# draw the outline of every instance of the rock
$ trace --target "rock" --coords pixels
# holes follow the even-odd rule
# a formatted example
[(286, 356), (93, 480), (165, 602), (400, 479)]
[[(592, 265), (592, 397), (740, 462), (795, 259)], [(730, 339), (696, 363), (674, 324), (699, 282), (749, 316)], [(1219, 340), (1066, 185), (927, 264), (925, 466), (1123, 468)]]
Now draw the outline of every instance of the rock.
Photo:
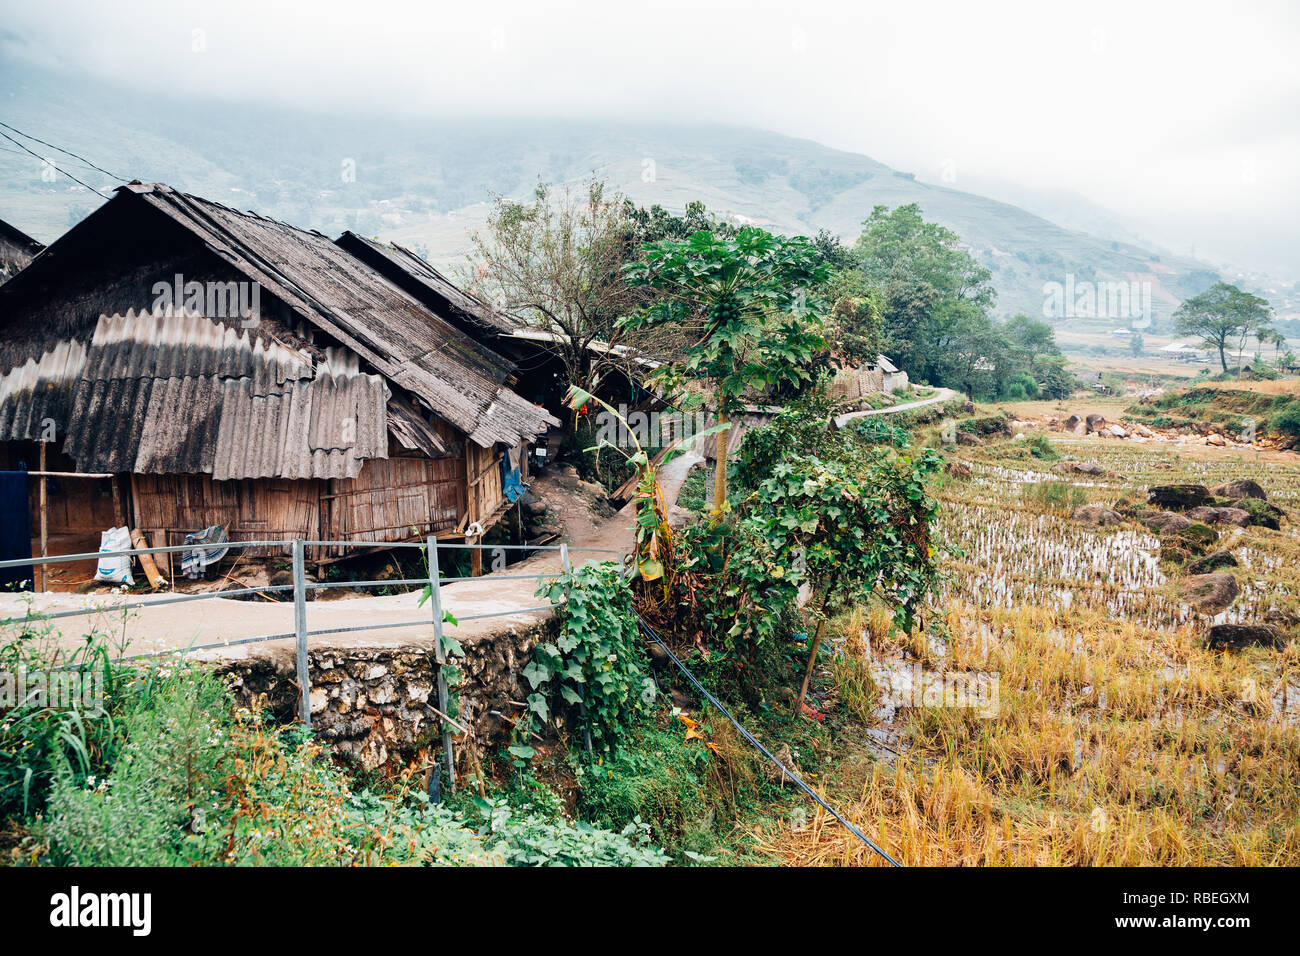
[(1266, 492), (1258, 483), (1248, 478), (1244, 478), (1220, 484), (1209, 489), (1213, 496), (1235, 500), (1243, 498), (1254, 498), (1262, 500), (1267, 498)]
[(1175, 533), (1190, 527), (1193, 523), (1189, 518), (1173, 512), (1163, 511), (1159, 512), (1145, 511), (1140, 511), (1134, 514), (1138, 521), (1153, 531), (1160, 533)]
[(1102, 527), (1122, 523), (1124, 519), (1119, 513), (1103, 505), (1092, 504), (1082, 506), (1075, 510), (1072, 517), (1090, 527)]
[(1261, 646), (1281, 649), (1288, 641), (1287, 634), (1280, 628), (1271, 624), (1225, 624), (1212, 625), (1206, 637), (1205, 644), (1209, 649), (1224, 650), (1239, 650), (1249, 646)]
[(970, 478), (972, 474), (971, 470), (968, 465), (961, 461), (951, 460), (946, 463), (945, 468), (945, 472), (950, 476), (958, 480), (965, 480)]
[(1085, 420), (1087, 432), (1096, 432), (1104, 428), (1107, 423), (1103, 415), (1096, 413), (1092, 413), (1087, 415)]
[(1191, 520), (1211, 525), (1220, 524), (1227, 524), (1245, 528), (1250, 522), (1250, 514), (1242, 509), (1230, 507), (1201, 506), (1188, 510), (1185, 514)]
[(1185, 510), (1210, 504), (1211, 498), (1208, 489), (1201, 485), (1187, 484), (1154, 486), (1148, 490), (1148, 500), (1151, 504), (1160, 506), (1163, 510)]
[(977, 436), (968, 432), (959, 429), (956, 433), (956, 444), (966, 446), (978, 446), (983, 444), (982, 440)]
[(1274, 607), (1264, 614), (1264, 618), (1265, 622), (1282, 628), (1285, 630), (1300, 628), (1300, 614), (1285, 611)]
[(1108, 427), (1107, 431), (1114, 437), (1123, 439), (1129, 437), (1129, 432), (1122, 426), (1118, 424), (1113, 424)]
[(1063, 462), (1053, 466), (1052, 470), (1061, 473), (1073, 473), (1097, 476), (1108, 476), (1108, 472), (1094, 460), (1082, 462)]
[(1224, 447), (1227, 443), (1225, 438), (1217, 433), (1210, 433), (1205, 439), (1205, 445)]
[(1139, 436), (1145, 438), (1154, 438), (1158, 437), (1156, 433), (1146, 426), (1140, 423), (1134, 425), (1132, 430)]
[(1196, 610), (1205, 613), (1217, 614), (1229, 607), (1241, 592), (1234, 576), (1226, 571), (1214, 573), (1189, 576), (1181, 582), (1180, 589), (1183, 599)]
[(1063, 431), (1077, 435), (1084, 435), (1086, 428), (1086, 423), (1077, 414), (1073, 414), (1064, 422)]
[(1239, 565), (1238, 560), (1228, 551), (1220, 550), (1191, 561), (1187, 566), (1188, 573), (1199, 575), (1208, 574), (1229, 567), (1235, 567)]

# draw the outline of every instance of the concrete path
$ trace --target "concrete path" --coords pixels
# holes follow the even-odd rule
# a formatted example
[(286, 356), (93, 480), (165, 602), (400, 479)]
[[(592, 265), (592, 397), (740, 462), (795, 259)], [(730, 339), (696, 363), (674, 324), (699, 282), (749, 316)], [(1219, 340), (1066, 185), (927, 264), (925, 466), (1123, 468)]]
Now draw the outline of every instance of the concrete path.
[(879, 409), (873, 409), (847, 413), (835, 418), (836, 427), (841, 428), (851, 420), (862, 417), (893, 414), (918, 408), (946, 401), (955, 397), (957, 393), (953, 389), (939, 388), (935, 396), (925, 399)]
[[(293, 603), (236, 600), (219, 598), (154, 607), (147, 606), (172, 594), (111, 596), (49, 593), (32, 595), (0, 594), (0, 619), (24, 616), (29, 605), (36, 612), (100, 607), (94, 615), (52, 621), (60, 635), (59, 644), (69, 648), (79, 645), (92, 626), (109, 635), (115, 652), (132, 655), (294, 631)], [(442, 605), (457, 618), (491, 614), (496, 616), (463, 621), (449, 632), (460, 641), (472, 640), (508, 626), (537, 621), (552, 611), (518, 611), (538, 607), (546, 602), (534, 596), (539, 575), (560, 571), (559, 551), (543, 551), (498, 573), (442, 585)], [(433, 641), (430, 605), (419, 608), (419, 592), (394, 595), (311, 601), (307, 606), (307, 630), (417, 621), (414, 625), (311, 637), (312, 647), (393, 647)], [(633, 504), (598, 526), (588, 540), (569, 542), (573, 564), (620, 559), (619, 554), (585, 553), (583, 547), (628, 552), (633, 544)], [(703, 459), (687, 453), (660, 469), (660, 481), (666, 503), (671, 508), (691, 467)], [(292, 639), (198, 651), (194, 656), (209, 659), (231, 659), (294, 645)], [(137, 603), (146, 606), (124, 611), (121, 605)]]

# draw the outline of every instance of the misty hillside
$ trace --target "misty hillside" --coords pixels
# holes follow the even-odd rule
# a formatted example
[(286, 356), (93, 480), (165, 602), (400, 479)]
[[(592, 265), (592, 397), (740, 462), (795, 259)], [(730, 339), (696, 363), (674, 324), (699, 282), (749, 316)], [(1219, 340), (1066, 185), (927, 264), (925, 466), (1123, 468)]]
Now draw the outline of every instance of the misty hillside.
[[(455, 265), (469, 248), (468, 232), (482, 224), (491, 194), (525, 195), (538, 180), (576, 184), (594, 172), (638, 202), (680, 209), (689, 199), (779, 232), (811, 234), (824, 227), (851, 241), (874, 206), (918, 203), (928, 217), (955, 230), (994, 274), (1001, 313), (1042, 314), (1045, 281), (1126, 279), (1152, 282), (1155, 313), (1166, 316), (1178, 301), (1213, 281), (1203, 265), (1187, 258), (1160, 256), (1130, 243), (1068, 230), (1007, 203), (923, 182), (867, 157), (764, 131), (715, 125), (666, 125), (531, 119), (408, 121), (384, 117), (323, 115), (199, 100), (169, 100), (9, 66), (0, 64), (0, 121), (82, 155), (112, 173), (173, 186), (334, 236), (346, 229), (411, 245), (440, 265)], [(0, 139), (0, 218), (49, 243), (97, 205), (98, 199), (62, 176), (42, 175), (42, 163)], [(52, 150), (33, 147), (94, 187), (112, 187), (116, 181)]]

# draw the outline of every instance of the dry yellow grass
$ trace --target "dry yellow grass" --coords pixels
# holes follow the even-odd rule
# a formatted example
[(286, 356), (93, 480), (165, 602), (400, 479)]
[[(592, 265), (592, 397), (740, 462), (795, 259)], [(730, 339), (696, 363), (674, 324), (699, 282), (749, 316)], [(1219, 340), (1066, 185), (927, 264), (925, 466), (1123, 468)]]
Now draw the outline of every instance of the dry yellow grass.
[[(984, 534), (1010, 500), (1025, 507), (1016, 482), (996, 473), (944, 492), (947, 509), (988, 508), (967, 530), (992, 545), (973, 562), (987, 579), (1012, 579), (1037, 601), (1002, 600), (1013, 584), (968, 593), (971, 560), (957, 559), (942, 624), (930, 634), (895, 635), (867, 614), (846, 624), (866, 632), (874, 655), (920, 661), (927, 670), (997, 675), (999, 707), (992, 717), (970, 707), (916, 707), (899, 711), (892, 728), (899, 733), (898, 753), (865, 745), (845, 758), (826, 782), (828, 798), (903, 864), (920, 865), (1292, 865), (1300, 863), (1300, 646), (1226, 654), (1203, 647), (1204, 618), (1155, 613), (1155, 602), (1173, 605), (1167, 588), (1152, 587), (1140, 574), (1104, 577), (1037, 566), (1059, 552), (1066, 567), (1071, 549), (1094, 548), (1116, 529), (1080, 532), (1068, 523), (1023, 525), (1022, 535)], [(1088, 487), (1094, 501), (1133, 496), (1152, 479), (1206, 481), (1243, 473), (1242, 463), (1178, 458), (1170, 451), (1099, 442), (1090, 450), (1124, 477)], [(1256, 596), (1242, 616), (1254, 617), (1274, 606), (1295, 609), (1300, 538), (1290, 524), (1281, 533), (1252, 529), (1233, 546), (1250, 564), (1238, 574)], [(760, 846), (793, 865), (873, 865), (881, 862), (832, 819), (820, 814), (803, 826), (773, 824), (757, 835)], [(1280, 504), (1300, 514), (1300, 468), (1291, 463), (1260, 476)], [(1100, 602), (1047, 600), (1047, 594), (1100, 588), (1108, 597)], [(946, 630), (947, 644), (931, 639)]]

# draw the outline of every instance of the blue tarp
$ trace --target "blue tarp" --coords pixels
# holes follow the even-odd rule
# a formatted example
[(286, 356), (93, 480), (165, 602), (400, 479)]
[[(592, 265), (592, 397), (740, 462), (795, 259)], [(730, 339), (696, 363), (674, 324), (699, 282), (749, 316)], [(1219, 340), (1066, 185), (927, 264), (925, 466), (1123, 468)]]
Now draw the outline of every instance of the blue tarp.
[(520, 467), (511, 467), (511, 458), (517, 458), (518, 454), (513, 452), (502, 456), (503, 490), (504, 495), (509, 503), (514, 503), (523, 495), (527, 488), (522, 479)]
[[(29, 479), (26, 471), (0, 471), (0, 560), (11, 560), (31, 557), (30, 509), (28, 483)], [(0, 590), (22, 590), (21, 582), (27, 581), (26, 588), (31, 590), (33, 578), (32, 565), (0, 568)]]

